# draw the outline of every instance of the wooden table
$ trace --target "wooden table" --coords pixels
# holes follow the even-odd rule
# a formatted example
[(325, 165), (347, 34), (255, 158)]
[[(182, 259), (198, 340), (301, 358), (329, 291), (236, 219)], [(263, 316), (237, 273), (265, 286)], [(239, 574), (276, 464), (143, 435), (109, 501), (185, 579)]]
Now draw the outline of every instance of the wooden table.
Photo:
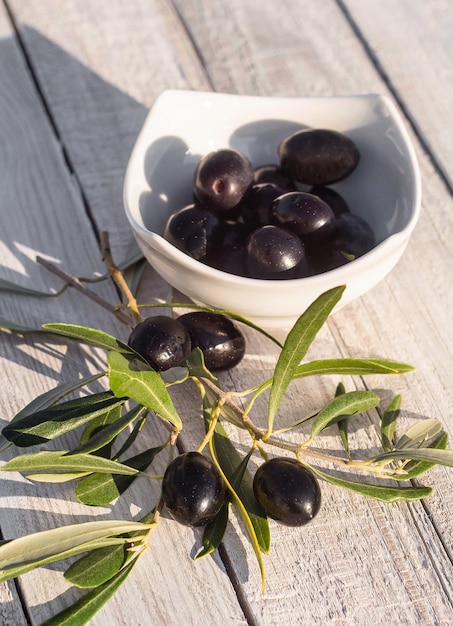
[[(447, 0), (275, 0), (257, 1), (132, 0), (5, 0), (0, 7), (0, 123), (1, 279), (40, 291), (57, 290), (62, 281), (35, 263), (37, 254), (79, 277), (104, 272), (97, 233), (108, 229), (115, 259), (123, 259), (132, 237), (122, 206), (123, 177), (132, 145), (150, 107), (164, 88), (178, 88), (258, 95), (316, 96), (378, 92), (390, 95), (404, 118), (419, 159), (423, 181), (423, 209), (406, 254), (386, 281), (332, 317), (309, 353), (315, 358), (354, 355), (378, 355), (413, 363), (417, 371), (404, 376), (344, 380), (349, 389), (368, 387), (387, 397), (401, 392), (406, 423), (421, 417), (436, 417), (452, 435), (453, 252), (453, 139), (451, 105), (453, 98), (453, 12)], [(295, 531), (271, 523), (272, 548), (265, 560), (268, 587), (261, 593), (259, 571), (240, 523), (234, 518), (220, 552), (194, 563), (201, 535), (164, 518), (153, 535), (149, 549), (121, 589), (91, 621), (98, 625), (200, 624), (440, 625), (453, 624), (453, 471), (437, 465), (424, 481), (435, 487), (427, 501), (387, 505), (323, 483), (323, 508), (314, 523)], [(32, 483), (18, 474), (2, 475), (0, 519), (3, 538), (90, 519), (137, 519), (155, 503), (159, 486), (139, 481), (112, 507), (90, 508), (77, 502), (71, 486)], [(0, 350), (2, 426), (38, 394), (104, 366), (104, 352), (61, 341), (2, 333)], [(65, 583), (58, 563), (0, 585), (0, 623), (7, 625), (39, 624), (73, 602), (81, 593)], [(34, 298), (2, 292), (0, 316), (35, 327), (46, 321), (67, 321), (103, 329), (126, 341), (128, 328), (71, 288), (58, 298)], [(225, 389), (244, 388), (268, 378), (278, 354), (272, 344), (247, 329), (248, 354), (237, 370), (220, 376)], [(334, 389), (331, 378), (292, 385), (283, 407), (289, 421), (317, 406)], [(195, 394), (181, 392), (174, 401), (188, 413), (181, 441), (187, 449), (197, 446), (203, 433)], [(171, 295), (162, 280), (147, 267), (139, 295), (141, 302)], [(119, 302), (114, 286), (105, 281), (94, 288), (106, 301)], [(370, 446), (369, 427), (354, 430), (354, 445)], [(149, 446), (163, 434), (157, 425), (143, 435)], [(334, 430), (324, 437), (326, 447), (339, 448)]]

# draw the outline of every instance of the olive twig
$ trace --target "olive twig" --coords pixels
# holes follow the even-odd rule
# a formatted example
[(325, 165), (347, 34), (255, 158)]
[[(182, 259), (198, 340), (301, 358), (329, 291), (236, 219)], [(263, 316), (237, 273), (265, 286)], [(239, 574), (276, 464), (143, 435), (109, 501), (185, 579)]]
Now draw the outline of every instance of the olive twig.
[(74, 288), (93, 301), (105, 309), (114, 314), (119, 321), (131, 327), (132, 323), (131, 318), (120, 311), (117, 308), (106, 301), (97, 294), (81, 284), (80, 280), (68, 272), (58, 267), (38, 255), (36, 258), (36, 262), (54, 274), (65, 280), (66, 284)]
[(137, 323), (143, 321), (143, 317), (140, 314), (136, 300), (125, 280), (121, 271), (114, 262), (109, 241), (109, 235), (107, 231), (102, 231), (100, 234), (100, 241), (102, 257), (109, 273), (125, 297), (127, 302), (127, 307), (131, 312), (134, 318)]

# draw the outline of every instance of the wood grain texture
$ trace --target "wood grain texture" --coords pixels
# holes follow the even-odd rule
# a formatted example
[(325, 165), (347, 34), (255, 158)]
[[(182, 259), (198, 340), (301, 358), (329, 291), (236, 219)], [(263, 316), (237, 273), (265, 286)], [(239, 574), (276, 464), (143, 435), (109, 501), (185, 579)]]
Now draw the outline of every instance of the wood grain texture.
[[(79, 204), (81, 191), (99, 228), (109, 228), (118, 255), (125, 249), (130, 233), (120, 206), (122, 178), (131, 146), (150, 105), (164, 87), (178, 87), (267, 95), (328, 95), (378, 91), (390, 94), (387, 82), (338, 3), (303, 0), (213, 2), (189, 0), (171, 2), (69, 1), (43, 0), (12, 0), (10, 4), (22, 39), (74, 173)], [(272, 524), (273, 545), (266, 563), (268, 585), (265, 594), (260, 593), (259, 573), (241, 523), (234, 518), (224, 545), (252, 624), (419, 625), (452, 623), (453, 488), (451, 470), (438, 468), (430, 472), (427, 483), (436, 484), (435, 494), (423, 505), (383, 505), (323, 484), (323, 514), (299, 533)], [(438, 417), (452, 434), (451, 346), (452, 342), (452, 197), (413, 134), (423, 176), (424, 198), (422, 217), (404, 257), (386, 281), (333, 317), (310, 352), (312, 358), (340, 355), (373, 354), (406, 360), (417, 366), (416, 372), (405, 377), (344, 380), (349, 389), (371, 387), (386, 397), (401, 391), (407, 423), (424, 416)], [(123, 591), (103, 609), (93, 623), (147, 623), (154, 614), (166, 625), (185, 623), (240, 623), (245, 621), (218, 559), (194, 564), (189, 561), (199, 538), (165, 520), (147, 554)], [(21, 523), (26, 506), (39, 509), (30, 515), (27, 529), (56, 517), (86, 515), (73, 501), (69, 489), (58, 504), (56, 490), (36, 488), (19, 482), (23, 494), (17, 495), (18, 484), (6, 482), (9, 525)], [(236, 371), (221, 375), (222, 387), (234, 390), (251, 386), (270, 376), (278, 354), (269, 342), (247, 331), (248, 354)], [(279, 424), (288, 423), (322, 404), (335, 388), (335, 379), (292, 384), (278, 416)], [(41, 603), (65, 589), (53, 570), (44, 578), (24, 576), (25, 595), (38, 620), (61, 604), (59, 599), (50, 606)], [(195, 392), (176, 391), (175, 400), (188, 417), (182, 442), (189, 448), (198, 445), (202, 434)], [(15, 388), (25, 376), (33, 381), (43, 365), (57, 370), (57, 364), (27, 343), (27, 352), (8, 375)], [(406, 113), (424, 124), (424, 134), (434, 139), (438, 122), (414, 90), (404, 98)], [(365, 427), (356, 426), (351, 440), (358, 449), (377, 446), (377, 416), (371, 413)], [(391, 11), (380, 11), (375, 4), (389, 51), (400, 46)], [(378, 51), (380, 64), (396, 85), (406, 59)], [(149, 271), (142, 295), (165, 294), (166, 286)], [(402, 3), (398, 9), (401, 24), (416, 4), (415, 13), (424, 10), (421, 2)], [(319, 446), (338, 450), (339, 443), (333, 430), (321, 438)], [(127, 498), (135, 512), (144, 498), (139, 486)], [(19, 267), (16, 254), (5, 244), (6, 265), (14, 270)], [(348, 1), (351, 16), (364, 23), (366, 10)], [(74, 219), (69, 209), (55, 228), (61, 229)], [(234, 435), (244, 451), (251, 443), (242, 433)], [(256, 405), (256, 420), (265, 415), (264, 400)], [(31, 397), (38, 384), (44, 390), (46, 382), (39, 378), (27, 391)], [(61, 315), (68, 314), (71, 302), (61, 300)], [(96, 258), (95, 242), (89, 245), (89, 259)], [(44, 246), (48, 233), (36, 226)], [(21, 85), (10, 66), (5, 74)], [(54, 165), (41, 178), (55, 177)], [(11, 299), (10, 312), (17, 311), (17, 300)], [(37, 245), (29, 230), (28, 246)], [(23, 392), (13, 400), (20, 408)], [(60, 601), (67, 604), (72, 596), (70, 592)], [(175, 593), (182, 599), (173, 609)], [(370, 29), (370, 44), (378, 35)], [(421, 84), (426, 64), (419, 68)], [(111, 514), (125, 511), (120, 504)], [(11, 361), (13, 347), (4, 356)], [(70, 256), (79, 262), (79, 251)], [(440, 155), (439, 143), (431, 145)], [(59, 249), (54, 256), (65, 259)]]
[(451, 125), (451, 114), (453, 51), (453, 14), (448, 0), (432, 0), (428, 2), (413, 2), (409, 0), (373, 0), (365, 2), (358, 0), (342, 0), (376, 60), (382, 68), (392, 88), (405, 108), (412, 122), (452, 188), (453, 184), (453, 133)]

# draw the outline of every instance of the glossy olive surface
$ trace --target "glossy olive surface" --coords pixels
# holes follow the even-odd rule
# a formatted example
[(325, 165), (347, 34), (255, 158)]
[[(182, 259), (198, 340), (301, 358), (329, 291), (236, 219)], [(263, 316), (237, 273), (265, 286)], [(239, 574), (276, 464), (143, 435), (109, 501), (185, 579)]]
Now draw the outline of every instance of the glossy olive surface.
[(295, 183), (285, 172), (283, 172), (280, 166), (276, 164), (265, 164), (254, 169), (254, 184), (258, 184), (271, 183), (281, 188), (285, 192), (293, 191), (297, 189)]
[(214, 519), (224, 503), (226, 490), (224, 482), (217, 468), (209, 458), (197, 452), (188, 452), (177, 457), (167, 466), (162, 483), (162, 499), (171, 516), (178, 522), (187, 526), (202, 526)]
[(168, 316), (152, 316), (137, 325), (130, 334), (128, 341), (128, 345), (141, 355), (155, 371), (164, 371), (172, 367), (178, 366), (188, 355), (191, 350), (191, 344), (190, 337), (185, 327), (178, 321)]
[(335, 214), (328, 204), (317, 196), (303, 192), (290, 192), (276, 198), (272, 205), (271, 214), (273, 221), (280, 226), (288, 229), (305, 240), (319, 240), (324, 239), (328, 236), (332, 229), (335, 218)]
[(221, 236), (219, 218), (214, 214), (198, 204), (194, 203), (185, 207), (173, 213), (168, 220), (165, 226), (163, 233), (164, 238), (184, 253), (200, 261), (204, 261), (210, 254), (212, 249), (215, 247)]
[(304, 245), (299, 237), (286, 229), (271, 225), (267, 225), (253, 231), (249, 238), (246, 254), (246, 268), (250, 277), (264, 279), (286, 279), (304, 276), (308, 274), (308, 269)]
[(271, 183), (254, 184), (240, 205), (242, 219), (247, 227), (251, 228), (255, 228), (266, 225), (271, 224), (271, 209), (274, 201), (286, 192), (276, 185)]
[(312, 520), (318, 514), (321, 504), (321, 492), (318, 481), (313, 473), (294, 458), (276, 457), (262, 464), (254, 475), (253, 488), (256, 499), (269, 517), (286, 526), (301, 526)]
[(298, 182), (311, 185), (327, 185), (343, 179), (351, 174), (359, 162), (360, 154), (354, 142), (347, 136), (337, 131), (322, 129), (309, 129), (295, 132), (281, 142), (279, 148), (280, 164), (282, 169), (291, 177)]
[(235, 366), (241, 361), (245, 353), (246, 344), (244, 336), (238, 328), (230, 319), (223, 315), (204, 311), (195, 311), (180, 316), (178, 320), (187, 330), (191, 339), (192, 349), (198, 347), (203, 353), (206, 367), (211, 371), (224, 370)]
[(253, 180), (253, 168), (248, 159), (241, 153), (232, 149), (225, 148), (209, 153), (201, 159), (195, 171), (193, 191), (195, 195), (204, 206), (213, 211), (220, 212), (230, 211), (238, 205), (252, 184)]

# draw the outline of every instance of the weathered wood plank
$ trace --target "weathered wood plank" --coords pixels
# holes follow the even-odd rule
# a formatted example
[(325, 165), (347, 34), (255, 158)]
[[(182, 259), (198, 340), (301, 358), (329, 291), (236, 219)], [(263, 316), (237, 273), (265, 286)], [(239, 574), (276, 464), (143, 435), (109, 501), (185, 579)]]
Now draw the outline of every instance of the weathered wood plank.
[[(177, 2), (178, 9), (201, 57), (200, 61), (170, 3), (110, 2), (66, 4), (47, 2), (48, 12), (42, 10), (42, 3), (28, 0), (11, 3), (66, 148), (98, 224), (111, 230), (117, 246), (121, 246), (127, 229), (122, 215), (119, 176), (147, 107), (163, 87), (214, 88), (218, 90), (269, 95), (322, 95), (388, 90), (336, 2), (294, 2)], [(431, 474), (440, 489), (426, 506), (386, 506), (324, 486), (323, 515), (300, 534), (273, 525), (273, 550), (266, 562), (269, 589), (261, 596), (258, 570), (240, 525), (235, 523), (224, 542), (253, 619), (259, 624), (336, 623), (385, 624), (400, 621), (413, 624), (448, 624), (451, 617), (451, 563), (447, 552), (452, 543), (452, 504), (451, 473), (440, 469)], [(451, 199), (429, 163), (421, 157), (425, 188), (429, 184), (422, 220), (405, 257), (390, 278), (357, 303), (336, 315), (311, 353), (313, 357), (340, 354), (375, 353), (416, 362), (418, 373), (401, 379), (370, 379), (371, 387), (403, 391), (409, 412), (440, 417), (451, 431), (451, 386), (447, 377), (451, 360), (451, 321), (447, 316), (451, 276), (441, 280), (452, 247), (447, 233), (451, 225)], [(276, 354), (268, 344), (247, 333), (250, 351), (236, 373), (222, 375), (222, 384), (228, 388), (247, 387), (270, 376)], [(289, 422), (320, 404), (335, 387), (332, 381), (292, 386), (281, 416)], [(191, 577), (193, 566), (173, 553), (165, 570), (171, 578), (176, 563)], [(197, 445), (202, 431), (196, 424), (186, 430), (186, 445)], [(353, 434), (356, 445), (376, 445), (363, 429)], [(339, 444), (333, 433), (322, 438), (322, 445), (336, 449)], [(179, 617), (165, 613), (167, 623), (178, 623)], [(137, 603), (134, 615), (147, 610), (145, 603)], [(168, 523), (170, 533), (187, 536)], [(122, 613), (115, 600), (118, 624)], [(68, 93), (68, 81), (78, 89)], [(438, 538), (432, 519), (443, 534)], [(151, 602), (159, 603), (159, 589)], [(101, 106), (108, 101), (108, 112)]]
[[(103, 272), (98, 246), (86, 213), (79, 186), (69, 172), (59, 144), (36, 92), (13, 34), (9, 32), (0, 43), (0, 132), (4, 157), (0, 163), (0, 179), (2, 203), (2, 240), (1, 253), (2, 277), (42, 291), (60, 283), (35, 264), (34, 259), (38, 253), (78, 274), (89, 275), (95, 270)], [(230, 582), (219, 558), (201, 560), (192, 579), (197, 591), (185, 584), (191, 559), (192, 533), (183, 534), (172, 526), (168, 532), (160, 532), (141, 564), (143, 587), (137, 584), (121, 592), (93, 623), (114, 624), (116, 619), (136, 623), (142, 620), (145, 606), (151, 616), (160, 615), (163, 621), (202, 623), (203, 607), (210, 606), (220, 624), (231, 620), (243, 624), (244, 619)], [(95, 511), (76, 503), (70, 486), (55, 489), (52, 485), (37, 485), (9, 474), (1, 480), (1, 526), (5, 538), (101, 516), (106, 518), (137, 519), (157, 503), (160, 484), (141, 484), (130, 491), (129, 501)], [(36, 344), (29, 338), (17, 338), (2, 334), (0, 371), (4, 392), (0, 400), (2, 425), (30, 400), (60, 382), (67, 382), (105, 366), (105, 358), (95, 350), (66, 347), (63, 342), (47, 339)], [(92, 303), (70, 290), (57, 300), (30, 299), (2, 294), (1, 301), (2, 316), (20, 323), (36, 326), (45, 321), (56, 320), (79, 322), (106, 330), (125, 338), (127, 331)], [(26, 574), (20, 581), (33, 623), (41, 623), (81, 594), (67, 588), (59, 565)], [(169, 435), (165, 429), (153, 427), (142, 437), (149, 448)], [(1, 616), (16, 612), (18, 624), (22, 618), (16, 595), (5, 596), (5, 606)], [(104, 297), (115, 303), (117, 296), (112, 286), (106, 284), (97, 288)], [(6, 15), (0, 11), (0, 26), (8, 32)], [(138, 603), (132, 589), (141, 597)], [(1, 458), (11, 457), (11, 450)], [(165, 465), (155, 470), (162, 473)]]
[(428, 2), (408, 0), (391, 0), (362, 2), (358, 0), (344, 0), (343, 2), (377, 61), (422, 139), (426, 147), (432, 154), (449, 183), (453, 188), (453, 142), (451, 102), (453, 96), (452, 87), (453, 43), (451, 35), (453, 31), (453, 16), (450, 3), (445, 0), (432, 0)]

